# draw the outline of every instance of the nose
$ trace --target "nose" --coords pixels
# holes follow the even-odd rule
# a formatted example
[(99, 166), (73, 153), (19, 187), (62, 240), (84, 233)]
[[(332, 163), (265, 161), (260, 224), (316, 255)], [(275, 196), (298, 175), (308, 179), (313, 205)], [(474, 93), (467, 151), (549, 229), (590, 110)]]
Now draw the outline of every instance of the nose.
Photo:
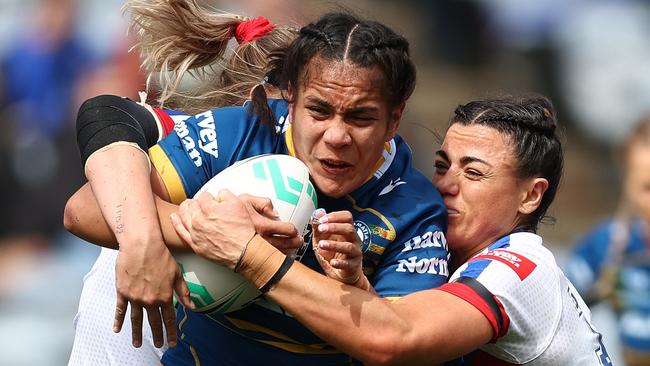
[(451, 169), (450, 169), (442, 174), (434, 174), (432, 181), (436, 187), (443, 196), (449, 195), (453, 196), (458, 194), (459, 190), (459, 186), (457, 177)]
[(349, 126), (340, 118), (335, 118), (330, 121), (324, 134), (323, 139), (326, 144), (331, 146), (335, 148), (339, 148), (344, 147), (351, 144), (352, 140), (351, 136), (348, 129)]

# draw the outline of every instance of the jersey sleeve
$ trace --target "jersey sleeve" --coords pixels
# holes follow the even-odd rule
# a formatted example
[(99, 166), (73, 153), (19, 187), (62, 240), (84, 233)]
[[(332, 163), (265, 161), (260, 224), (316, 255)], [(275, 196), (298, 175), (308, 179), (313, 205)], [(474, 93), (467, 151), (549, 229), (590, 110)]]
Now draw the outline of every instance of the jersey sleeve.
[[(439, 289), (454, 295), (470, 303), (486, 317), (493, 329), (492, 343), (498, 342), (498, 348), (511, 350), (518, 355), (538, 354), (550, 343), (562, 313), (562, 296), (558, 271), (550, 253), (525, 253), (507, 248), (489, 250), (473, 258), (461, 267), (451, 276), (450, 281)], [(529, 345), (521, 345), (521, 338), (533, 340)]]
[[(393, 208), (393, 213), (390, 217), (395, 224), (394, 230), (396, 237), (390, 243), (386, 243), (386, 235), (373, 235), (373, 240), (378, 243), (378, 247), (385, 249), (381, 255), (377, 257), (375, 272), (370, 276), (371, 282), (378, 294), (383, 297), (400, 297), (416, 291), (434, 288), (440, 286), (446, 282), (449, 274), (448, 267), (449, 254), (446, 239), (444, 234), (447, 223), (446, 211), (438, 192), (434, 189), (430, 193), (424, 188), (425, 197), (414, 196), (412, 200), (407, 199), (408, 195), (403, 196), (404, 200), (400, 200), (400, 206)], [(411, 188), (416, 187), (416, 180), (409, 181)], [(368, 254), (367, 250), (366, 256), (372, 258), (378, 251)], [(405, 211), (398, 215), (394, 215), (400, 208)], [(372, 232), (383, 233), (372, 227)], [(380, 205), (383, 196), (379, 196)]]
[[(273, 126), (262, 124), (256, 116), (252, 115), (247, 107), (225, 107), (190, 116), (178, 112), (166, 111), (161, 117), (161, 111), (157, 109), (158, 118), (164, 121), (173, 120), (173, 131), (148, 151), (153, 165), (161, 176), (173, 203), (179, 203), (195, 194), (209, 179), (237, 161), (251, 156), (273, 152), (277, 146), (280, 138)], [(276, 115), (286, 115), (286, 109), (282, 103), (271, 104)]]

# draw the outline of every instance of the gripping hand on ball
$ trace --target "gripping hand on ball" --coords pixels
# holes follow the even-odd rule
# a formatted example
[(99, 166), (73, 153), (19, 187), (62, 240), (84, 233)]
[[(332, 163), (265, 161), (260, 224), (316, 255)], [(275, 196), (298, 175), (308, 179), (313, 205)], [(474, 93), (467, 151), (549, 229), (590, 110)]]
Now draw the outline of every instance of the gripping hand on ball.
[(242, 201), (224, 188), (219, 193), (216, 198), (206, 192), (200, 194), (197, 198), (184, 201), (180, 206), (177, 214), (172, 214), (171, 219), (178, 234), (193, 250), (196, 254), (216, 263), (233, 269), (245, 247), (250, 240), (256, 233), (248, 210)]
[(352, 214), (348, 211), (339, 211), (327, 213), (322, 209), (317, 209), (312, 216), (312, 243), (316, 258), (323, 269), (328, 276), (341, 282), (371, 291), (371, 287), (362, 269), (362, 260), (361, 243), (353, 224)]

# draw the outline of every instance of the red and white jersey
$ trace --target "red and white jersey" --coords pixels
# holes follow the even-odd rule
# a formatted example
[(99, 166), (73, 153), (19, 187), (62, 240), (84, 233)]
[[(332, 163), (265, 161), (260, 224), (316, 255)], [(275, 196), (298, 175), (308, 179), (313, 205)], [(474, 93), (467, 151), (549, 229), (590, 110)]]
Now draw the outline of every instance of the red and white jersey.
[(453, 273), (448, 283), (440, 289), (466, 300), (484, 314), (493, 327), (494, 338), (475, 352), (464, 357), (461, 364), (468, 365), (612, 365), (602, 342), (602, 335), (596, 331), (592, 324), (590, 311), (573, 286), (558, 266), (552, 253), (542, 245), (542, 238), (536, 234), (525, 232), (517, 232), (501, 238), (483, 251), (470, 259)]

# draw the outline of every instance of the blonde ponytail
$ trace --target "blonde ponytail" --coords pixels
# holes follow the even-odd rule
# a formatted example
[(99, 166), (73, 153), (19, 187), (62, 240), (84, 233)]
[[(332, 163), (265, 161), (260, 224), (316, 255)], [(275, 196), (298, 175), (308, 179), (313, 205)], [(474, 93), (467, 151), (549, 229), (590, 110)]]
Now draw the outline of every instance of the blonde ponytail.
[(221, 61), (238, 24), (249, 18), (219, 11), (209, 12), (199, 7), (195, 0), (127, 0), (122, 9), (132, 17), (131, 31), (135, 33), (142, 58), (142, 66), (148, 73), (147, 84), (148, 88), (152, 77), (157, 74), (162, 91), (159, 100), (161, 105), (175, 92), (184, 74), (189, 71), (191, 73), (207, 66), (216, 65)]

